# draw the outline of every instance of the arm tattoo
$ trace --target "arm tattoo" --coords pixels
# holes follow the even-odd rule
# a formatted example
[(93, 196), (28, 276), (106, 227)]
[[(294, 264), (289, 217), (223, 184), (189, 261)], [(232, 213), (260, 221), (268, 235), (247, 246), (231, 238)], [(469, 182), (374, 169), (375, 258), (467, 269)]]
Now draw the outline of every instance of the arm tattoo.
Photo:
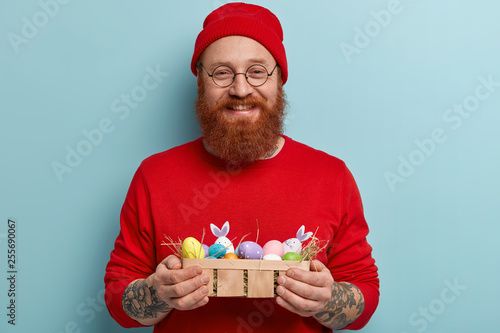
[(136, 280), (129, 285), (125, 290), (122, 297), (122, 306), (125, 312), (133, 319), (141, 319), (156, 318), (161, 314), (170, 311), (172, 308), (157, 296), (156, 291), (152, 286), (148, 286), (145, 280)]
[(325, 305), (325, 310), (315, 314), (316, 319), (321, 323), (326, 326), (333, 329), (342, 329), (356, 320), (363, 311), (365, 305), (364, 298), (361, 292), (357, 287), (350, 283), (341, 282), (334, 284), (332, 291), (332, 296), (329, 302)]

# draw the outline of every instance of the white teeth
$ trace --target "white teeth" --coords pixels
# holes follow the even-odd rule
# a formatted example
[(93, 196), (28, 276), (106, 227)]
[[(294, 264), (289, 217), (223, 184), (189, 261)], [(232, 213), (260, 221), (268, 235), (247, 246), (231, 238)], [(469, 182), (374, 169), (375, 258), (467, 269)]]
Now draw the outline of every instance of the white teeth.
[(239, 105), (237, 106), (230, 107), (234, 110), (237, 111), (244, 111), (249, 110), (253, 107), (252, 106), (246, 105)]

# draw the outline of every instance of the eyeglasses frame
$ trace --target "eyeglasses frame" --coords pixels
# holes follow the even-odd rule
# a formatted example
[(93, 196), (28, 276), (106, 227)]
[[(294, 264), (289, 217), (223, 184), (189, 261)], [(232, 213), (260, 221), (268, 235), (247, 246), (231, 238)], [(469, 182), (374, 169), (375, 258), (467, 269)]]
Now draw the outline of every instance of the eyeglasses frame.
[[(270, 76), (272, 76), (275, 70), (278, 66), (277, 62), (270, 74), (269, 72), (265, 66), (258, 64), (254, 64), (248, 67), (246, 71), (247, 72), (236, 73), (233, 69), (233, 68), (227, 65), (220, 65), (214, 68), (214, 69), (210, 75), (208, 71), (207, 71), (201, 63), (199, 65), (204, 69), (207, 74), (218, 87), (225, 88), (231, 86), (234, 82), (236, 75), (242, 74), (245, 75), (245, 76), (247, 83), (254, 87), (259, 87), (265, 84), (268, 80)], [(222, 66), (230, 68), (233, 72), (234, 74), (232, 80), (228, 85), (224, 86), (219, 85), (215, 80), (213, 73), (220, 67), (224, 67)], [(262, 84), (256, 85), (253, 84), (249, 82), (247, 74), (250, 68), (254, 67), (255, 66), (259, 66), (263, 67), (266, 71), (267, 75), (266, 79)]]

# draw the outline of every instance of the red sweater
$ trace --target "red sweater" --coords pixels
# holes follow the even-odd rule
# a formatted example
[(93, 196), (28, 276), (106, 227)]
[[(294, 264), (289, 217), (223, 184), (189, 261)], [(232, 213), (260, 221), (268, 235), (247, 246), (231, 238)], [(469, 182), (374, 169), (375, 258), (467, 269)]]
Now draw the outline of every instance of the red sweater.
[[(273, 239), (284, 241), (295, 236), (301, 225), (305, 225), (305, 232), (316, 232), (317, 239), (329, 241), (328, 248), (316, 257), (329, 268), (335, 280), (353, 283), (362, 291), (365, 299), (365, 311), (348, 329), (359, 329), (366, 324), (378, 305), (379, 293), (379, 280), (370, 245), (366, 241), (368, 227), (364, 218), (360, 195), (352, 175), (341, 160), (285, 137), (285, 145), (277, 156), (271, 159), (258, 161), (242, 169), (228, 169), (221, 160), (205, 151), (200, 139), (152, 156), (143, 161), (133, 178), (121, 212), (121, 229), (106, 269), (106, 301), (110, 314), (123, 327), (141, 326), (124, 312), (121, 305), (123, 291), (131, 281), (151, 275), (162, 260), (172, 253), (168, 246), (161, 245), (166, 235), (176, 240), (192, 236), (200, 241), (205, 228), (204, 244), (212, 245), (217, 238), (210, 232), (210, 222), (221, 228), (225, 221), (230, 221), (229, 239), (235, 238), (236, 245), (246, 233), (252, 233), (244, 240), (255, 240), (257, 236), (257, 220), (259, 230), (258, 243), (262, 245)], [(198, 309), (186, 311), (173, 310), (166, 319), (156, 325), (154, 332), (331, 332), (311, 317), (303, 318), (280, 307), (273, 299), (222, 298), (211, 297), (208, 304)]]

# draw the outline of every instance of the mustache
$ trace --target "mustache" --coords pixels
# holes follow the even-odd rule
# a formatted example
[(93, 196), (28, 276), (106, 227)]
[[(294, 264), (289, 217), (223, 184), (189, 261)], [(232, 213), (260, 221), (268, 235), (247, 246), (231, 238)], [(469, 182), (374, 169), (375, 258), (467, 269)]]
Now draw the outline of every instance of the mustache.
[(259, 107), (261, 109), (265, 109), (267, 106), (266, 102), (264, 99), (254, 96), (248, 96), (250, 97), (241, 98), (229, 97), (222, 100), (217, 103), (214, 108), (215, 110), (219, 110), (227, 108), (233, 108), (244, 105), (249, 106)]

